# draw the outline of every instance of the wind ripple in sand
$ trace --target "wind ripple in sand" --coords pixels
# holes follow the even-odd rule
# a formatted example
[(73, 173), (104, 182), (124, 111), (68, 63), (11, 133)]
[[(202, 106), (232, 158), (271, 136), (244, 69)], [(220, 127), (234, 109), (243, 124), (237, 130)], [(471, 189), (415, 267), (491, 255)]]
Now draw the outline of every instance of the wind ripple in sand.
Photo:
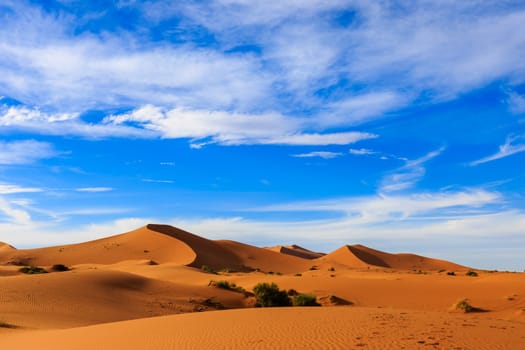
[(170, 316), (136, 320), (59, 331), (27, 332), (5, 335), (2, 346), (27, 349), (38, 346), (41, 350), (79, 349), (157, 349), (365, 349), (475, 349), (479, 350), (510, 349), (522, 349), (525, 341), (525, 327), (524, 323), (483, 319), (462, 315), (429, 312), (340, 307), (336, 308), (294, 308), (248, 309)]

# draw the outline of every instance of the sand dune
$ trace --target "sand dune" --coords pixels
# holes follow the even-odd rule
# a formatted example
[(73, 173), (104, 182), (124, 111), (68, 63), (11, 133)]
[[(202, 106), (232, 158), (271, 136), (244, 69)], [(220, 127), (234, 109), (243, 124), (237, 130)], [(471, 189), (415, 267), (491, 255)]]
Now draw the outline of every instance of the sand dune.
[[(337, 308), (295, 308), (249, 309), (161, 317), (122, 322), (60, 331), (37, 332), (29, 335), (25, 333), (5, 335), (2, 340), (2, 346), (26, 349), (34, 348), (58, 350), (63, 349), (157, 349), (313, 349), (473, 349), (482, 350), (505, 349), (522, 349), (525, 342), (525, 325), (501, 320), (489, 320), (472, 317), (458, 317), (454, 314), (422, 312), (407, 310), (389, 310), (341, 307)], [(486, 334), (498, 335), (490, 338)]]
[[(297, 245), (262, 248), (227, 240), (213, 241), (170, 226), (148, 225), (134, 231), (84, 243), (36, 249), (16, 249), (4, 243), (0, 244), (0, 344), (5, 347), (55, 349), (92, 349), (251, 348), (324, 348), (415, 349), (423, 346), (436, 349), (521, 349), (525, 335), (525, 280), (523, 273), (494, 273), (480, 270), (477, 277), (466, 276), (466, 267), (449, 262), (410, 254), (390, 254), (360, 245), (344, 246), (322, 257)], [(255, 298), (247, 293), (218, 288), (211, 281), (225, 280), (249, 291), (260, 282), (277, 283), (280, 288), (315, 295), (324, 307), (318, 308), (253, 309)], [(21, 264), (42, 266), (48, 269), (54, 264), (66, 264), (73, 270), (26, 276), (18, 271)], [(465, 314), (451, 308), (456, 301), (465, 298), (483, 313)], [(207, 264), (219, 274), (208, 274), (200, 268)], [(455, 271), (455, 276), (439, 270)]]
[(315, 259), (321, 257), (325, 255), (324, 253), (314, 252), (302, 247), (295, 245), (289, 245), (287, 246), (279, 246), (267, 247), (267, 249), (280, 253), (294, 256), (299, 257), (305, 259)]
[(354, 268), (389, 268), (401, 270), (421, 270), (425, 271), (434, 270), (465, 270), (469, 268), (443, 260), (429, 258), (413, 254), (408, 254), (404, 253), (398, 254), (393, 254), (380, 251), (361, 245), (346, 245), (323, 257), (319, 258), (319, 261), (326, 262), (332, 262)]

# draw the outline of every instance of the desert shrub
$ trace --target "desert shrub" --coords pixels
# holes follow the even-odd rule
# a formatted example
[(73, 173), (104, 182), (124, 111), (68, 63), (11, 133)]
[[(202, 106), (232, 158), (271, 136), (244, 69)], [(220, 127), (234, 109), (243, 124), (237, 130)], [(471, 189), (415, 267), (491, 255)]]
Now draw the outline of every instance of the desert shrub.
[(267, 274), (273, 275), (276, 274), (272, 271), (268, 271)]
[(223, 273), (233, 273), (238, 272), (235, 269), (231, 268), (224, 268), (220, 271)]
[(293, 306), (320, 306), (320, 305), (317, 301), (316, 296), (311, 294), (298, 294), (293, 297)]
[(315, 266), (311, 266), (309, 270), (313, 271), (314, 270), (318, 270), (318, 267), (314, 265)]
[(293, 276), (300, 277), (303, 275), (301, 273), (297, 273)]
[(20, 269), (18, 270), (21, 272), (27, 274), (41, 274), (46, 273), (48, 272), (44, 269), (40, 267), (35, 266), (31, 266), (27, 267), (27, 266)]
[(474, 277), (478, 276), (478, 273), (474, 271), (470, 270), (466, 273), (466, 276)]
[(218, 274), (213, 268), (207, 265), (202, 265), (201, 270), (204, 272), (212, 274)]
[(291, 304), (290, 298), (288, 297), (287, 292), (283, 290), (279, 290), (278, 286), (274, 283), (260, 283), (253, 287), (254, 294), (256, 298), (258, 304), (263, 307), (271, 307), (290, 306)]
[(215, 287), (229, 290), (241, 293), (245, 293), (245, 289), (242, 287), (224, 280), (215, 281), (211, 280), (208, 285), (211, 286), (215, 286)]
[(328, 270), (328, 271), (333, 272), (335, 271), (335, 268), (334, 267), (330, 267)]
[(11, 324), (4, 322), (0, 321), (0, 328), (2, 328), (13, 329), (18, 328), (18, 327), (12, 324)]
[(299, 294), (295, 289), (290, 289), (287, 291), (287, 295), (290, 296), (295, 296)]
[(447, 275), (451, 276), (455, 276), (455, 272), (451, 271), (446, 273), (448, 274)]
[(56, 264), (52, 266), (52, 270), (59, 272), (69, 271), (69, 267), (63, 264)]
[(455, 309), (461, 310), (466, 313), (468, 313), (474, 311), (474, 307), (469, 303), (468, 299), (462, 299), (458, 301), (454, 306)]
[(445, 269), (441, 269), (437, 272), (440, 273), (444, 272), (447, 270)]

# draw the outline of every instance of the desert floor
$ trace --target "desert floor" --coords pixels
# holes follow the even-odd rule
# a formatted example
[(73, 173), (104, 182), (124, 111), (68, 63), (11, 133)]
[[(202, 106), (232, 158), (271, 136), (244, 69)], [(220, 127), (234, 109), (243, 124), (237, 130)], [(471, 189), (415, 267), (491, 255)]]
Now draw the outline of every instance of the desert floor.
[[(468, 268), (449, 262), (408, 254), (389, 254), (361, 246), (345, 246), (325, 256), (297, 246), (259, 248), (232, 241), (213, 241), (167, 226), (149, 225), (131, 232), (81, 244), (25, 250), (18, 250), (6, 244), (0, 244), (0, 344), (2, 348), (33, 349), (260, 349), (292, 348), (313, 349), (525, 349), (525, 274), (475, 270), (478, 276), (467, 276)], [(314, 294), (322, 306), (316, 307), (255, 308), (255, 298), (249, 292), (259, 282), (274, 282), (282, 289)], [(41, 266), (51, 273), (28, 275), (18, 271), (24, 265)], [(234, 283), (248, 292), (216, 288), (211, 280)], [(466, 313), (454, 307), (457, 300), (468, 299), (475, 312)], [(64, 264), (72, 269), (65, 272), (52, 272), (52, 264)], [(201, 269), (204, 264), (217, 273), (207, 273)]]

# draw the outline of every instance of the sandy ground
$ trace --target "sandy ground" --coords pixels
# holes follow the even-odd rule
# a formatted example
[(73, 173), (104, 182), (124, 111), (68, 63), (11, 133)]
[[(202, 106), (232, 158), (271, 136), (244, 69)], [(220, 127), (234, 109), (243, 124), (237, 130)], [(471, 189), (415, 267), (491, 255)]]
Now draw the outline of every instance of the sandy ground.
[[(81, 244), (25, 250), (18, 250), (6, 244), (0, 244), (0, 345), (27, 349), (187, 349), (208, 348), (228, 349), (265, 348), (351, 349), (525, 349), (525, 274), (481, 271), (474, 277), (465, 275), (470, 269), (450, 262), (409, 254), (390, 254), (359, 245), (347, 246), (325, 255), (296, 246), (259, 248), (232, 241), (213, 241), (167, 226), (149, 225), (135, 231)], [(250, 291), (259, 282), (274, 282), (282, 289), (314, 294), (322, 303), (323, 307), (254, 308), (254, 297), (246, 294), (210, 286), (210, 280), (226, 280)], [(39, 265), (51, 271), (51, 265), (60, 263), (70, 266), (72, 271), (27, 275), (19, 272), (20, 265)], [(453, 308), (455, 302), (465, 298), (481, 312), (464, 313)], [(204, 264), (219, 274), (205, 273), (200, 269)]]

